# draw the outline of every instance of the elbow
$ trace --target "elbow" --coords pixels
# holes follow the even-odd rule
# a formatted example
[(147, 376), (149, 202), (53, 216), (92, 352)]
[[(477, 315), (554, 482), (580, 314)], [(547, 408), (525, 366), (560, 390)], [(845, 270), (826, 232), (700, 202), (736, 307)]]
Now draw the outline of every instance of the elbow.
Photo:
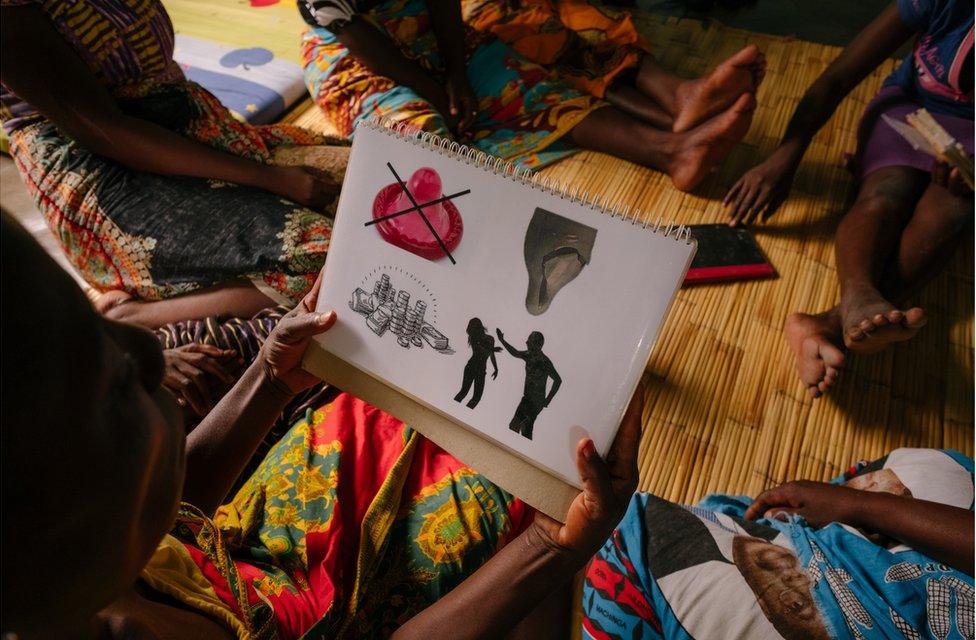
[(119, 147), (116, 143), (119, 136), (119, 125), (121, 114), (117, 114), (115, 118), (93, 117), (76, 113), (72, 113), (57, 123), (65, 134), (86, 150), (96, 154), (118, 160), (117, 156)]
[(109, 136), (105, 135), (103, 131), (91, 129), (86, 127), (77, 127), (73, 128), (65, 128), (65, 133), (80, 146), (86, 150), (94, 154), (115, 159), (113, 151), (114, 147)]

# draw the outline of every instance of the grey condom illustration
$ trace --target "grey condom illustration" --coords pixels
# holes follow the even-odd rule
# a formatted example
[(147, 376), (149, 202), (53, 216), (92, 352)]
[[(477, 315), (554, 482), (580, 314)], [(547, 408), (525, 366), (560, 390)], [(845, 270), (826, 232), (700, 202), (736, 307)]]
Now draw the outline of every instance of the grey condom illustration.
[(540, 208), (536, 208), (525, 235), (524, 254), (529, 280), (526, 298), (526, 310), (533, 315), (539, 315), (547, 311), (557, 293), (578, 276), (590, 261), (597, 231), (593, 228)]

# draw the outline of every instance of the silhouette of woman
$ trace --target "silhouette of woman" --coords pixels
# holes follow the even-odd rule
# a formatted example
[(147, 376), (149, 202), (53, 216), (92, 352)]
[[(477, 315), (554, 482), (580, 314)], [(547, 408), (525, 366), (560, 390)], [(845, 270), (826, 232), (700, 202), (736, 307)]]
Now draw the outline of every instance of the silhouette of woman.
[(487, 371), (487, 362), (490, 357), (493, 368), (492, 379), (497, 379), (498, 369), (495, 353), (501, 351), (501, 347), (495, 347), (495, 339), (488, 334), (480, 318), (472, 318), (469, 322), (467, 327), (468, 343), (472, 350), (472, 354), (464, 368), (461, 389), (454, 399), (458, 402), (462, 401), (473, 385), (473, 393), (466, 406), (473, 409), (481, 399), (484, 388)]

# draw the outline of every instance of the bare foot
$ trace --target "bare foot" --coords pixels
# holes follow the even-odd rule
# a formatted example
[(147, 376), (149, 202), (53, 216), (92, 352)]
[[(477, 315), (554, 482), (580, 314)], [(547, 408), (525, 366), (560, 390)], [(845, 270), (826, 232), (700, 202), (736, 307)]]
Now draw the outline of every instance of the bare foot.
[(873, 288), (865, 288), (846, 293), (842, 296), (841, 311), (844, 344), (853, 352), (861, 354), (871, 354), (882, 350), (892, 343), (910, 340), (927, 321), (924, 311), (917, 306), (904, 311), (898, 309)]
[(812, 397), (819, 398), (835, 382), (843, 366), (845, 358), (842, 347), (840, 319), (837, 308), (817, 315), (798, 313), (791, 314), (785, 323), (784, 334), (795, 355), (797, 372)]
[(672, 156), (668, 172), (676, 188), (683, 191), (689, 191), (695, 188), (725, 157), (734, 145), (745, 136), (751, 123), (756, 104), (752, 93), (744, 93), (729, 109), (682, 136), (677, 150)]
[(744, 92), (754, 93), (765, 74), (766, 63), (765, 58), (756, 45), (748, 45), (720, 64), (707, 75), (697, 79), (684, 81), (675, 89), (674, 122), (672, 130), (677, 133), (687, 131), (728, 108)]

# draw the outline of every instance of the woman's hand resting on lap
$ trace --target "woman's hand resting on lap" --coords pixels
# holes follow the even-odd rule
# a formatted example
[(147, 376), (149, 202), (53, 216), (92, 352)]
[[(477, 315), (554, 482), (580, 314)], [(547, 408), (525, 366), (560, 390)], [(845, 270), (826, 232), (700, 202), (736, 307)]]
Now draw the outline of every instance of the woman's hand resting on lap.
[(968, 186), (962, 177), (959, 169), (952, 167), (946, 162), (937, 159), (933, 164), (931, 175), (931, 182), (948, 190), (953, 195), (962, 198), (973, 196), (973, 189)]
[(613, 444), (605, 460), (597, 452), (591, 439), (583, 439), (577, 446), (577, 465), (583, 488), (571, 505), (563, 525), (538, 512), (532, 525), (535, 533), (539, 535), (542, 542), (566, 553), (583, 564), (600, 548), (624, 515), (638, 482), (637, 456), (641, 434), (641, 419), (643, 410), (644, 388), (642, 383), (633, 395)]
[[(196, 343), (192, 343), (163, 351), (165, 365), (163, 383), (176, 397), (180, 406), (187, 406), (199, 417), (205, 416), (213, 407), (218, 398), (236, 381), (236, 376), (228, 370), (236, 354), (235, 350), (224, 350), (212, 345)], [(213, 381), (223, 388), (214, 389)]]
[(466, 134), (477, 118), (478, 112), (478, 101), (469, 83), (466, 73), (463, 69), (456, 72), (450, 72), (447, 78), (446, 95), (448, 104), (447, 109), (443, 114), (448, 121), (449, 127), (460, 135)]
[(332, 203), (337, 196), (341, 188), (341, 184), (335, 182), (327, 172), (311, 166), (268, 166), (264, 188), (270, 191), (311, 209), (319, 210)]

